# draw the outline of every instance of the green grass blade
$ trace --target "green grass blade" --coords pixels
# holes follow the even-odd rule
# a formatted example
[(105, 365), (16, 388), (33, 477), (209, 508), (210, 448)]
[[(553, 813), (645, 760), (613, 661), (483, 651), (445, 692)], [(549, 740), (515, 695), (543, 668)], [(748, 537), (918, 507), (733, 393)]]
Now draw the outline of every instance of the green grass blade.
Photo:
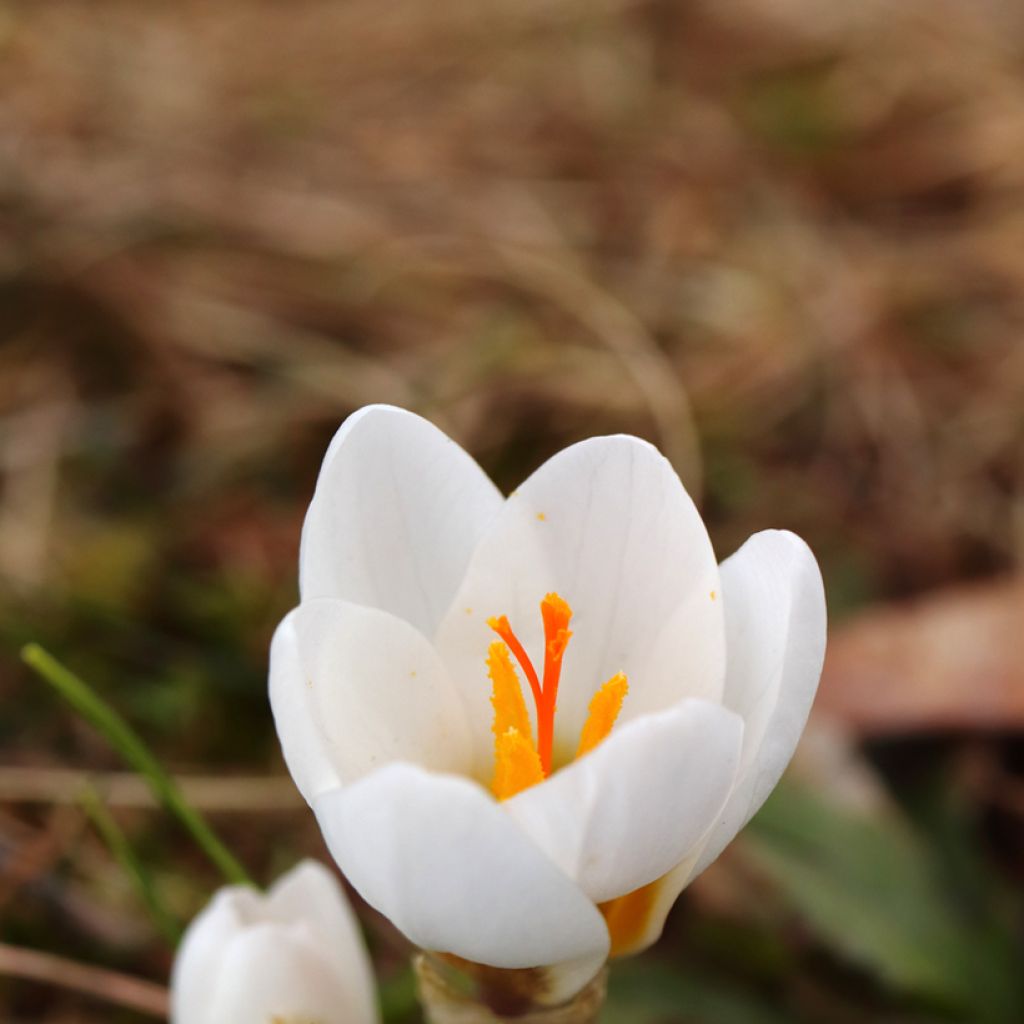
[(177, 818), (227, 881), (236, 884), (253, 884), (244, 868), (213, 831), (202, 816), (188, 803), (173, 780), (132, 727), (87, 684), (39, 645), (32, 643), (22, 649), (22, 660), (45, 680), (95, 728), (99, 731), (128, 764), (145, 778), (158, 802)]
[(133, 880), (140, 897), (150, 914), (159, 932), (172, 947), (176, 947), (181, 935), (181, 928), (160, 897), (149, 871), (135, 853), (128, 839), (105, 804), (100, 794), (94, 786), (87, 784), (83, 788), (80, 798), (80, 804), (117, 861)]

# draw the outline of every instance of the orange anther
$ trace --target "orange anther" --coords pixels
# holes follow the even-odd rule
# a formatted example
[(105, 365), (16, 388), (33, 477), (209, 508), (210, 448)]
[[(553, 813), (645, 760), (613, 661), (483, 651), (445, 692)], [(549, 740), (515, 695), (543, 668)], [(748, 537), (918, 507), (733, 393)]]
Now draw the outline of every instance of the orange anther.
[(495, 771), (491, 786), (494, 795), (500, 800), (505, 800), (542, 781), (544, 774), (537, 752), (530, 739), (519, 732), (515, 727), (511, 727), (496, 737)]
[(490, 645), (487, 658), (488, 674), (492, 682), (492, 692), (491, 701), (494, 712), (493, 732), (497, 738), (505, 734), (511, 727), (525, 737), (532, 738), (532, 732), (528, 711), (519, 682), (512, 664), (508, 648), (502, 641), (496, 640)]
[(621, 671), (611, 678), (594, 694), (589, 706), (588, 715), (582, 730), (576, 757), (580, 757), (591, 751), (609, 735), (621, 710), (623, 701), (628, 691), (627, 677)]

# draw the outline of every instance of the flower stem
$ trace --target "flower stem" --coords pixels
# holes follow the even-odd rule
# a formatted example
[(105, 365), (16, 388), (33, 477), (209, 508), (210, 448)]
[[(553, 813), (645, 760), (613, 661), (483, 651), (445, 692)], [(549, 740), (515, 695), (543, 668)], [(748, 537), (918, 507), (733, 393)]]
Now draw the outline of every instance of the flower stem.
[(419, 998), (429, 1024), (528, 1024), (596, 1024), (605, 999), (607, 972), (606, 967), (579, 993), (570, 1002), (554, 1007), (536, 1007), (514, 1015), (504, 1015), (490, 1008), (471, 994), (459, 990), (438, 968), (437, 964), (431, 956), (421, 953), (416, 956), (414, 962)]

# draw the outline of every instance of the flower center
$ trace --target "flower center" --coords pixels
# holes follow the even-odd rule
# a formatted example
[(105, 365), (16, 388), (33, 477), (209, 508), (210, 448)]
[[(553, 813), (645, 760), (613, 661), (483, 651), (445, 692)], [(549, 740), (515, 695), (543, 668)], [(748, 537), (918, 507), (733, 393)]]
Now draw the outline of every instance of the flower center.
[[(555, 593), (548, 593), (540, 603), (545, 638), (543, 672), (539, 675), (505, 615), (489, 619), (488, 624), (501, 638), (490, 645), (487, 659), (488, 673), (493, 687), (491, 700), (494, 710), (495, 768), (491, 789), (501, 801), (545, 779), (551, 772), (557, 694), (563, 659), (572, 632), (568, 628), (573, 613), (567, 602)], [(628, 689), (627, 677), (621, 671), (603, 684), (592, 698), (575, 757), (583, 756), (599, 744), (612, 730)], [(537, 738), (534, 744), (529, 714), (513, 661), (513, 655), (528, 682), (536, 710)]]

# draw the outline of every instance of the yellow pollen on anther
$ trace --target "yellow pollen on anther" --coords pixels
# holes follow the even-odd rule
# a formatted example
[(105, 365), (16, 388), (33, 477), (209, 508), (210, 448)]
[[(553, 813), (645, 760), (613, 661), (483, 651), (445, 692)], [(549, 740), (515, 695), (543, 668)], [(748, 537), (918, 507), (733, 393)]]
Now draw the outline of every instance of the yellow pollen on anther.
[(628, 690), (627, 676), (620, 672), (608, 680), (594, 695), (589, 705), (588, 715), (582, 730), (578, 748), (575, 756), (579, 758), (591, 751), (609, 735), (616, 721)]
[(508, 648), (501, 640), (490, 643), (487, 660), (488, 674), (492, 682), (491, 702), (494, 712), (493, 731), (497, 741), (510, 729), (514, 729), (527, 739), (531, 737), (531, 725), (527, 708)]
[(544, 775), (539, 756), (530, 738), (522, 734), (515, 727), (511, 727), (496, 737), (495, 748), (495, 769), (491, 787), (498, 800), (505, 800), (544, 780)]

